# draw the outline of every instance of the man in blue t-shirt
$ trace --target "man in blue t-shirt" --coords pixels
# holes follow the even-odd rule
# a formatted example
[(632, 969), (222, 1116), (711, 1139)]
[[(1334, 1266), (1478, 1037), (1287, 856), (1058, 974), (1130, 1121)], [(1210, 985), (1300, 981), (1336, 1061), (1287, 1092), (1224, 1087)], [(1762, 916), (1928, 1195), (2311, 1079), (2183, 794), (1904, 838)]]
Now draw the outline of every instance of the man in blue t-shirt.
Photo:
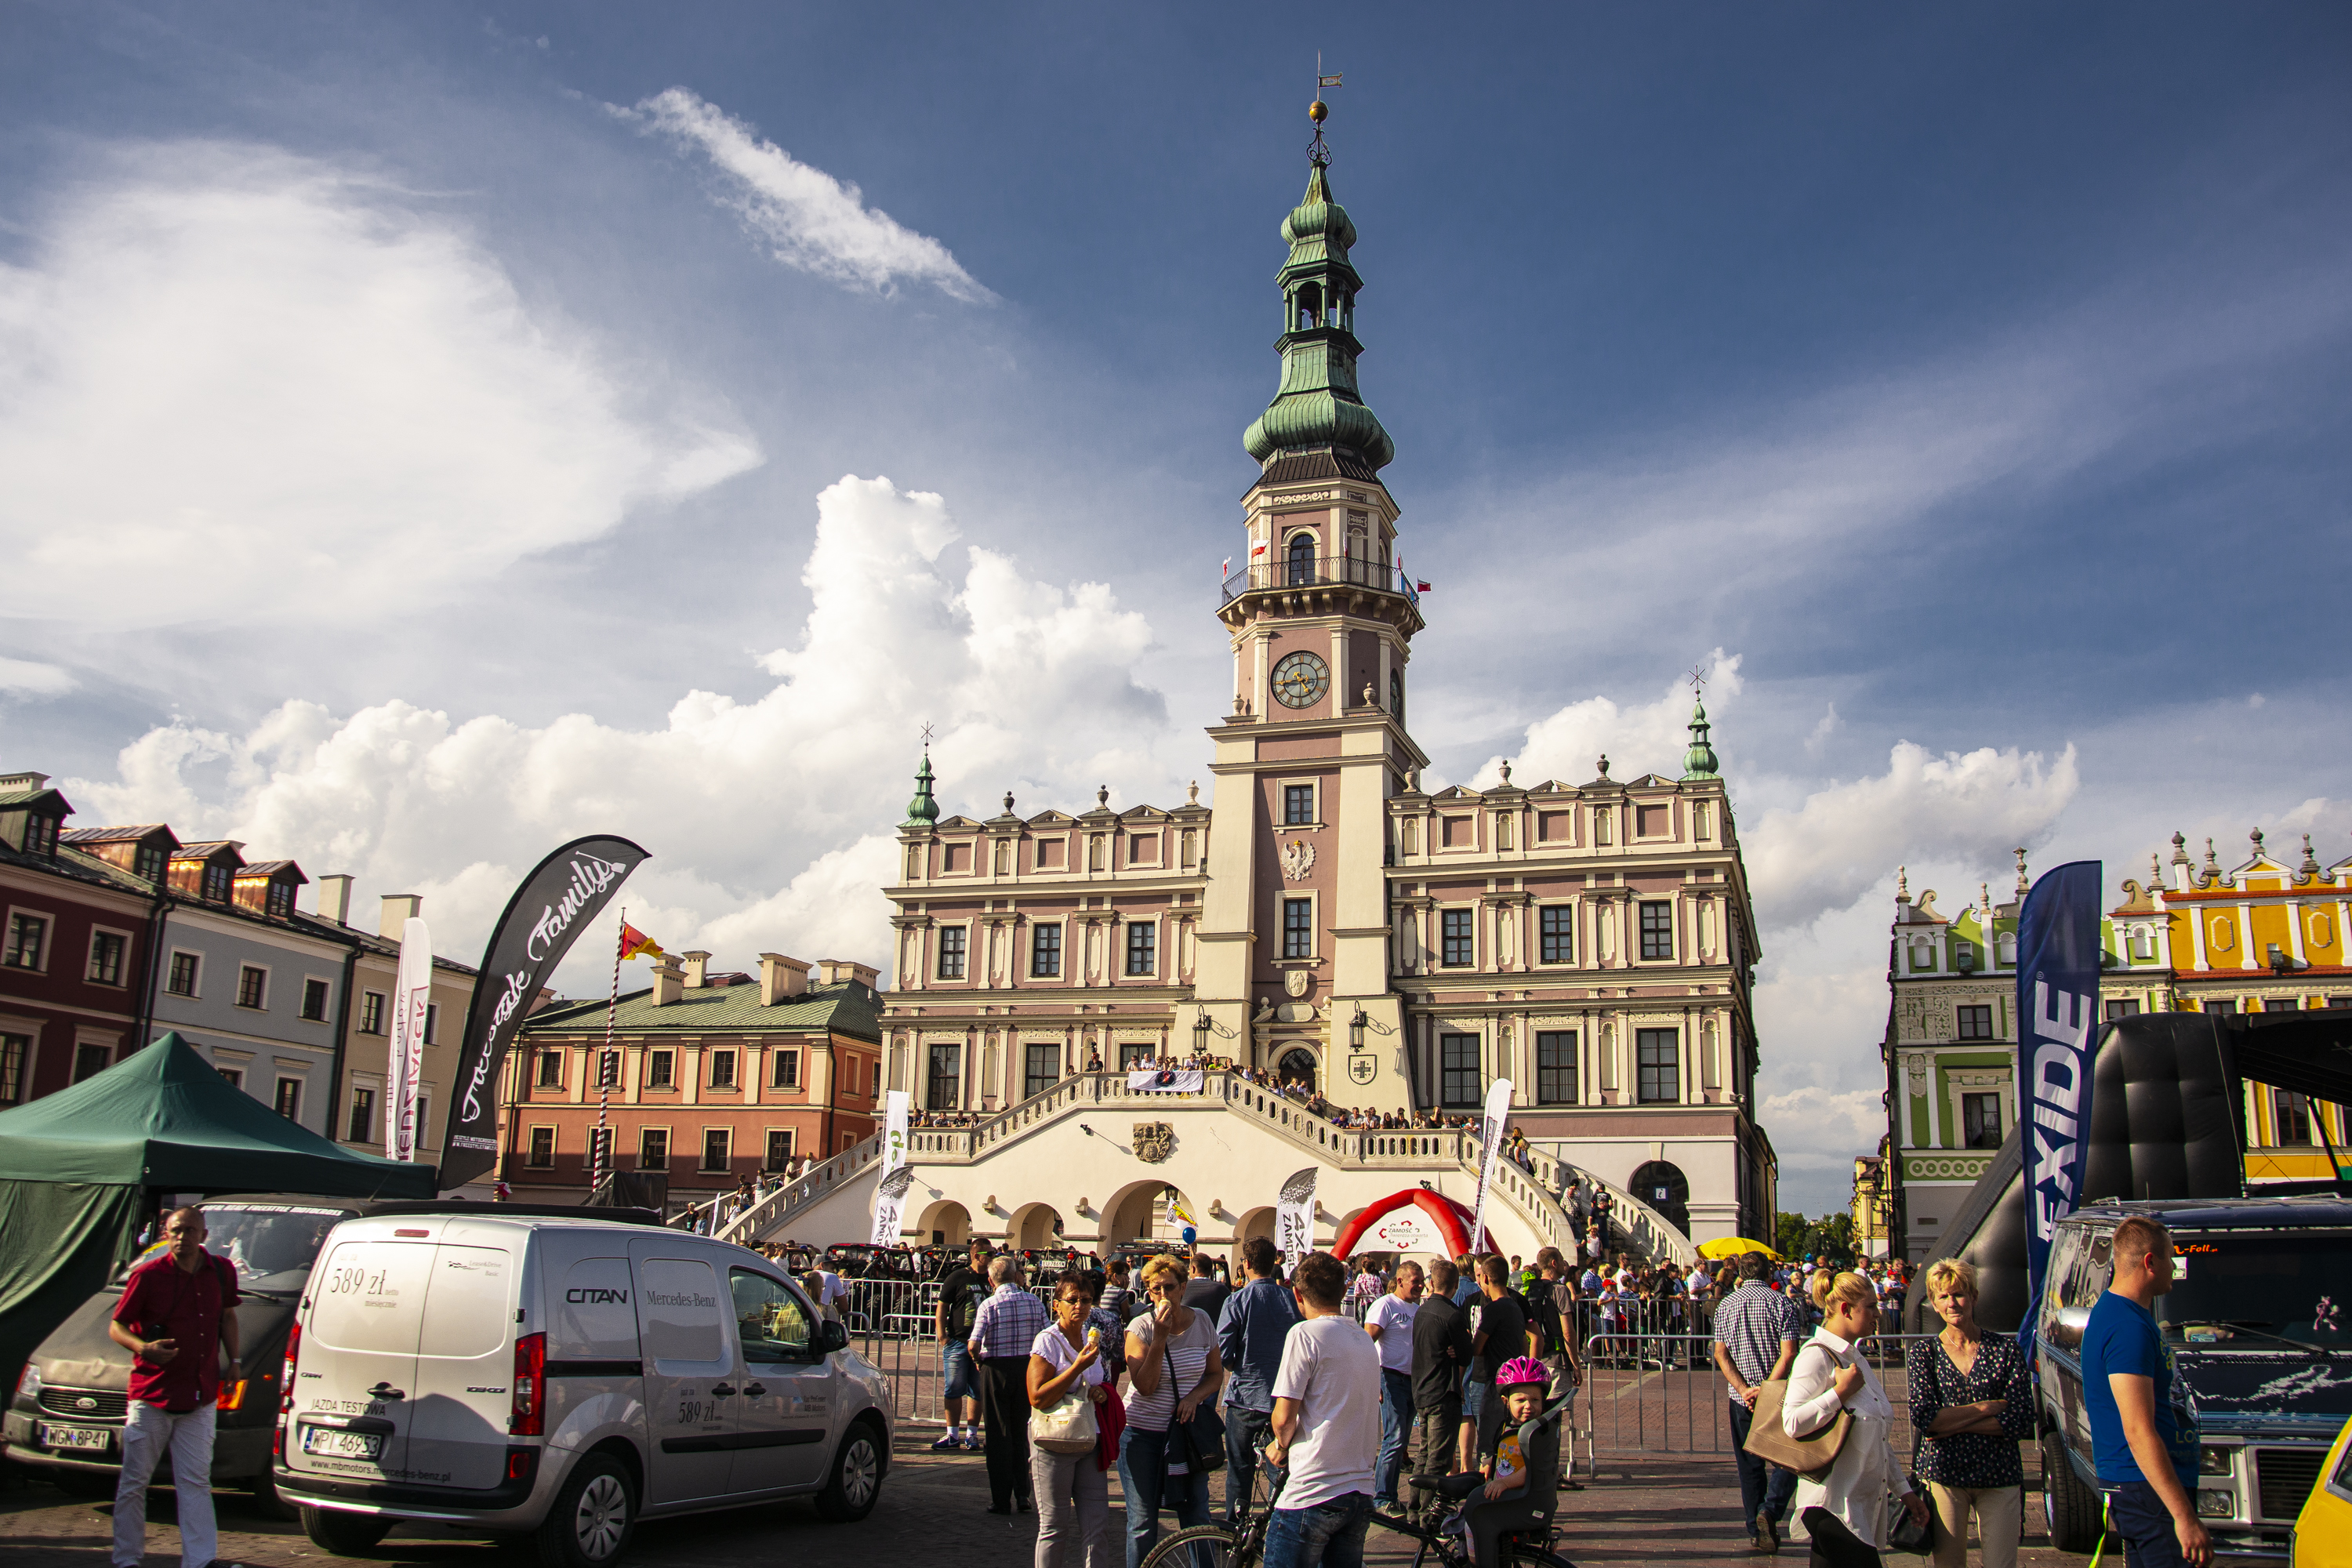
[(2203, 1568), (2212, 1561), (2212, 1544), (2194, 1508), (2200, 1451), (2196, 1421), (2151, 1309), (2152, 1300), (2172, 1289), (2173, 1247), (2163, 1226), (2137, 1215), (2119, 1223), (2112, 1237), (2113, 1282), (2093, 1309), (2082, 1340), (2083, 1399), (2093, 1434), (2095, 1462), (2113, 1527), (2125, 1541), (2128, 1568)]

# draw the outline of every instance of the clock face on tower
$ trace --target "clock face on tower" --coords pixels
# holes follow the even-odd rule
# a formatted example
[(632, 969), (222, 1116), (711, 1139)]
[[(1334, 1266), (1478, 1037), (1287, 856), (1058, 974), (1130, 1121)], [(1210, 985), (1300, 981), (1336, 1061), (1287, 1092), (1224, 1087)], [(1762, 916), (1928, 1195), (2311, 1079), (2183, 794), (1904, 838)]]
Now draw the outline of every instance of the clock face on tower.
[(1313, 653), (1302, 650), (1286, 655), (1275, 667), (1272, 677), (1273, 693), (1277, 700), (1290, 708), (1305, 708), (1318, 701), (1328, 690), (1329, 679), (1328, 668), (1322, 659)]

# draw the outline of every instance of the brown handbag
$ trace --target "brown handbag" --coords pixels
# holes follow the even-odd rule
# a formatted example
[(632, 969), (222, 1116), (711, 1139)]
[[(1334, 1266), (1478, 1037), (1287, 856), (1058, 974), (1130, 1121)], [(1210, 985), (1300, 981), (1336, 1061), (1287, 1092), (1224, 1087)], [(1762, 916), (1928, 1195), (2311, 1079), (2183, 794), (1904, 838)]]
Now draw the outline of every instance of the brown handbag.
[[(1835, 1417), (1820, 1430), (1801, 1438), (1788, 1434), (1783, 1422), (1783, 1409), (1790, 1380), (1770, 1380), (1760, 1384), (1744, 1451), (1817, 1481), (1827, 1476), (1836, 1461), (1854, 1419), (1852, 1410), (1841, 1409)], [(1809, 1344), (1803, 1350), (1821, 1348), (1827, 1349)]]

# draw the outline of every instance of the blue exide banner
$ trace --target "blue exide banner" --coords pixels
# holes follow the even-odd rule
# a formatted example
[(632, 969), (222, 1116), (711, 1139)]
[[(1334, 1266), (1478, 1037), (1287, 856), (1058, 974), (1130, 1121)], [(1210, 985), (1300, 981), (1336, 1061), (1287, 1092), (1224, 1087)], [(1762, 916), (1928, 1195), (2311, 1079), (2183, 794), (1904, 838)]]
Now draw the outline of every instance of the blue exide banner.
[(2099, 1033), (2097, 1016), (2102, 862), (2085, 861), (2063, 865), (2037, 879), (2020, 911), (2016, 970), (2029, 1274), (2028, 1308), (2019, 1331), (2021, 1343), (2030, 1352), (2055, 1222), (2074, 1208), (2082, 1196), (2093, 1093), (2093, 1060)]

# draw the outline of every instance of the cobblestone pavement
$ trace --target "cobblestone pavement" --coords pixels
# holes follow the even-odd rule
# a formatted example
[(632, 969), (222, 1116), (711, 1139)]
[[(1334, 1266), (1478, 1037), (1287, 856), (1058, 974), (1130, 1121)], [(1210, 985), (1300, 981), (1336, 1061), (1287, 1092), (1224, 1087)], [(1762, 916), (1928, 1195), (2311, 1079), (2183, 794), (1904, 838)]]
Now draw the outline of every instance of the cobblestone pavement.
[[(986, 1477), (978, 1455), (933, 1455), (926, 1446), (935, 1431), (916, 1428), (903, 1439), (876, 1511), (858, 1525), (828, 1525), (808, 1503), (793, 1502), (642, 1526), (625, 1560), (631, 1568), (766, 1568), (781, 1557), (815, 1551), (836, 1562), (929, 1562), (950, 1556), (964, 1568), (1026, 1568), (1034, 1555), (1034, 1519), (988, 1517)], [(1727, 1458), (1602, 1460), (1601, 1475), (1582, 1492), (1565, 1493), (1559, 1551), (1579, 1565), (1673, 1563), (1687, 1568), (1758, 1563), (1739, 1531), (1737, 1481)], [(110, 1544), (110, 1501), (79, 1501), (18, 1474), (0, 1492), (0, 1545), (9, 1568), (105, 1568)], [(217, 1494), (222, 1562), (268, 1568), (320, 1568), (334, 1560), (313, 1547), (295, 1522), (273, 1519), (241, 1493)], [(362, 1562), (446, 1568), (514, 1568), (535, 1561), (526, 1548), (502, 1547), (437, 1526), (401, 1527)], [(168, 1492), (150, 1500), (150, 1568), (178, 1568), (178, 1538)], [(2040, 1499), (2028, 1496), (2028, 1537), (2019, 1561), (2029, 1568), (2079, 1568), (2087, 1559), (2050, 1550), (2040, 1535)], [(1416, 1542), (1375, 1526), (1367, 1542), (1367, 1563), (1406, 1568)], [(1114, 1476), (1113, 1529), (1120, 1521)], [(1894, 1557), (1895, 1568), (1924, 1560)]]

